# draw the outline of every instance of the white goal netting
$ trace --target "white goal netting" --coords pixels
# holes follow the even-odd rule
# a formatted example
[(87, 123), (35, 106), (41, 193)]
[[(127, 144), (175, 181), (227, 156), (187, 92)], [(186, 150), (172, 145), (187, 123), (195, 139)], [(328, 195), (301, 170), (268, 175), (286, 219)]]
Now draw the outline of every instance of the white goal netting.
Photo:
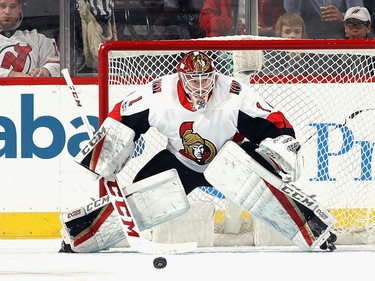
[[(107, 42), (99, 52), (99, 61), (100, 112), (102, 120), (110, 108), (128, 94), (136, 89), (138, 85), (148, 82), (157, 77), (175, 72), (177, 64), (185, 51), (198, 50), (205, 51), (213, 60), (217, 71), (240, 79), (249, 85), (275, 107), (283, 111), (295, 128), (297, 137), (302, 144), (303, 165), (301, 177), (297, 183), (308, 193), (316, 195), (338, 219), (334, 229), (343, 243), (374, 243), (375, 185), (373, 175), (373, 157), (375, 138), (375, 58), (375, 51), (363, 42), (348, 46), (346, 41), (328, 41), (314, 47), (314, 41), (276, 40), (264, 40), (254, 37), (236, 37), (205, 40), (142, 42)], [(191, 201), (201, 201), (212, 202), (215, 207), (214, 220), (216, 233), (225, 233), (229, 218), (234, 216), (239, 217), (242, 223), (236, 234), (252, 233), (254, 240), (275, 239), (265, 234), (266, 230), (256, 224), (248, 213), (228, 208), (225, 198), (212, 187), (199, 187), (189, 196)], [(129, 184), (137, 171), (157, 152), (166, 146), (166, 139), (152, 128), (148, 133), (141, 137), (129, 168), (121, 176), (121, 184)], [(263, 233), (254, 234), (256, 225)], [(261, 234), (262, 239), (254, 237)]]

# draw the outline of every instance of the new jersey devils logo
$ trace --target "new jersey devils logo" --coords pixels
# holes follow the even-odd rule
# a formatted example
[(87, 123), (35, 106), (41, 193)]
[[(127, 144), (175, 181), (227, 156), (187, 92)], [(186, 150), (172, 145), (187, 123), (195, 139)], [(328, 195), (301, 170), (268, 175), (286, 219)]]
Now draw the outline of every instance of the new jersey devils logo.
[(29, 45), (22, 46), (19, 44), (17, 44), (13, 46), (8, 46), (0, 51), (0, 55), (1, 67), (8, 69), (11, 69), (18, 72), (28, 73), (30, 71), (31, 65), (31, 61), (30, 52), (32, 51), (32, 47)]
[(193, 132), (193, 122), (184, 122), (180, 127), (180, 135), (184, 149), (181, 149), (179, 152), (186, 157), (194, 161), (200, 165), (204, 165), (210, 163), (217, 153), (217, 149), (215, 147), (213, 143), (208, 140), (204, 139), (197, 133)]

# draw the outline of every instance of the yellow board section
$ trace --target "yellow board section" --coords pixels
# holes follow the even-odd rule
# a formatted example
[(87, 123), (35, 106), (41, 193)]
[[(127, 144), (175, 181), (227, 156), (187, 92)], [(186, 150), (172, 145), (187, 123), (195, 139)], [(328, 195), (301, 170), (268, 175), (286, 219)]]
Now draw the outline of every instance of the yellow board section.
[(14, 213), (0, 213), (0, 239), (27, 239), (50, 238), (57, 238), (61, 237), (60, 233), (61, 225), (59, 218), (60, 212), (16, 212)]
[[(341, 208), (343, 209), (328, 209), (334, 215), (336, 219), (336, 223), (333, 229), (340, 233), (346, 233), (351, 232), (364, 231), (368, 228), (375, 224), (375, 209), (361, 208), (357, 208), (347, 209)], [(215, 213), (215, 223), (220, 224), (224, 223), (225, 219), (225, 211), (221, 210), (217, 210)], [(250, 215), (247, 211), (242, 211), (242, 220), (245, 221), (249, 220)]]
[(346, 230), (350, 229), (352, 231), (362, 231), (368, 228), (375, 223), (375, 209), (361, 208), (357, 208), (347, 209), (341, 208), (343, 209), (331, 209), (330, 212), (335, 216), (337, 221), (335, 225), (335, 229), (340, 230)]
[[(60, 212), (16, 212), (12, 213), (0, 212), (0, 239), (38, 239), (57, 238), (61, 237), (60, 231), (61, 229), (61, 224), (59, 218)], [(346, 232), (363, 231), (370, 225), (375, 224), (375, 209), (356, 209), (331, 209), (330, 212), (336, 217), (337, 221), (334, 229), (340, 232)], [(219, 209), (215, 214), (215, 223), (219, 224), (225, 222), (225, 212)], [(249, 213), (243, 210), (242, 215), (242, 221), (248, 221), (251, 217)]]

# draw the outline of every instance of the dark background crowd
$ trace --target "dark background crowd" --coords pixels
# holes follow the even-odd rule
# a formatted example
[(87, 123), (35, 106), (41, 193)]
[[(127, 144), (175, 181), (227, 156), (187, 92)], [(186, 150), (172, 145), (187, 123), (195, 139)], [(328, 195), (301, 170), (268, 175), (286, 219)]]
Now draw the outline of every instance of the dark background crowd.
[[(306, 30), (302, 38), (315, 39), (348, 39), (344, 18), (346, 11), (352, 7), (366, 7), (371, 17), (366, 26), (370, 28), (365, 37), (372, 37), (372, 32), (374, 25), (375, 1), (357, 0), (344, 1), (334, 0), (258, 0), (258, 2), (247, 0), (96, 0), (73, 0), (69, 2), (69, 7), (62, 7), (61, 1), (49, 0), (22, 0), (23, 20), (18, 29), (34, 29), (48, 37), (56, 40), (58, 46), (63, 53), (63, 57), (68, 57), (76, 75), (88, 73), (95, 73), (97, 68), (94, 51), (97, 45), (108, 40), (153, 40), (192, 39), (215, 36), (246, 35), (272, 36), (283, 37), (278, 34), (276, 26), (278, 19), (286, 14), (294, 14), (302, 20)], [(358, 30), (360, 25), (351, 25), (351, 30)], [(87, 48), (94, 44), (94, 48)]]

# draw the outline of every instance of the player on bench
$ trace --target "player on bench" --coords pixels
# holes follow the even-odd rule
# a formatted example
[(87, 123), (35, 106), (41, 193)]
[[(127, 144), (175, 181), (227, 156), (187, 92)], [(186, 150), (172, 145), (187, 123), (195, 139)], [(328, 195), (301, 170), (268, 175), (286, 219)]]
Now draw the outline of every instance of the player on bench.
[[(133, 153), (134, 142), (151, 127), (155, 127), (168, 138), (167, 148), (159, 152), (139, 171), (132, 184), (124, 190), (140, 230), (146, 229), (180, 215), (189, 210), (186, 195), (198, 186), (213, 186), (218, 188), (230, 199), (305, 250), (312, 250), (317, 246), (324, 250), (333, 250), (336, 237), (329, 231), (335, 220), (326, 210), (308, 195), (304, 195), (310, 205), (290, 191), (304, 193), (292, 184), (298, 173), (296, 161), (299, 144), (295, 139), (294, 129), (282, 113), (276, 110), (245, 84), (231, 77), (217, 73), (209, 57), (203, 52), (193, 51), (184, 55), (177, 67), (177, 73), (158, 78), (142, 86), (115, 106), (99, 130), (103, 134), (104, 144), (93, 139), (76, 157), (76, 161), (100, 177), (106, 178), (121, 170)], [(61, 252), (95, 252), (109, 247), (125, 238), (109, 203), (105, 197), (84, 207), (62, 214), (62, 220), (64, 241)], [(227, 157), (237, 160), (231, 167), (226, 166)]]

